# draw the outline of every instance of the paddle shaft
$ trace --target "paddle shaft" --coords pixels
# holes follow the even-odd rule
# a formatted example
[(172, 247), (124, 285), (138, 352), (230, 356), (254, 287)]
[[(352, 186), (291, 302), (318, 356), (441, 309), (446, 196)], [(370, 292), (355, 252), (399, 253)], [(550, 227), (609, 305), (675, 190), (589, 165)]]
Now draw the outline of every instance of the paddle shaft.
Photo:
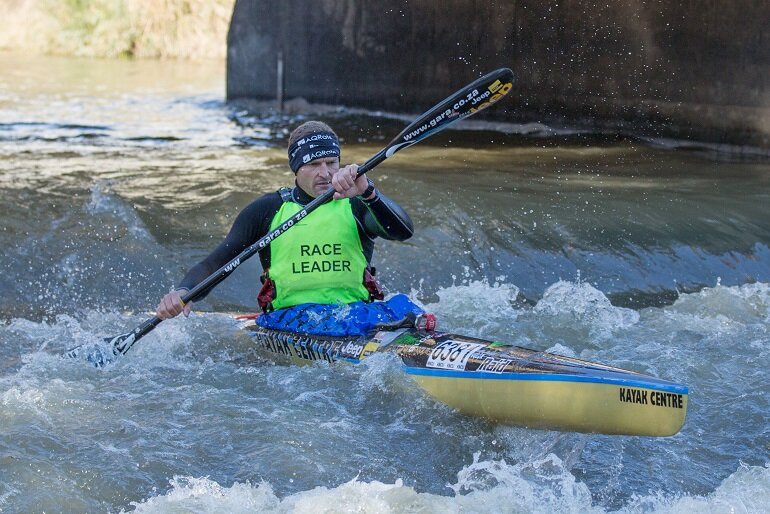
[[(513, 74), (509, 68), (500, 68), (470, 83), (427, 111), (408, 126), (384, 148), (359, 167), (357, 172), (358, 177), (369, 171), (397, 152), (421, 141), (460, 120), (472, 115), (497, 101), (508, 93), (512, 87)], [(232, 273), (244, 262), (263, 249), (270, 245), (273, 240), (284, 233), (319, 207), (332, 199), (335, 191), (332, 187), (273, 230), (245, 249), (240, 254), (181, 296), (183, 302), (188, 303), (217, 285)], [(109, 339), (114, 356), (126, 353), (134, 343), (154, 329), (162, 320), (155, 315), (138, 326), (131, 332)], [(71, 356), (76, 356), (79, 346), (67, 352)], [(94, 364), (98, 366), (105, 364), (101, 357)]]

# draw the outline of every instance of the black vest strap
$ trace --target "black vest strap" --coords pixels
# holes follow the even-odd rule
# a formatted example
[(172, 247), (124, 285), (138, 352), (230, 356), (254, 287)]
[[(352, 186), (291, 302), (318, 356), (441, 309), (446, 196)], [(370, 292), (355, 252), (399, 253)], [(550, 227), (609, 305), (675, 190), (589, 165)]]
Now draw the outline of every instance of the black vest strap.
[(278, 190), (278, 192), (281, 196), (283, 203), (293, 202), (291, 189), (286, 187), (283, 187)]

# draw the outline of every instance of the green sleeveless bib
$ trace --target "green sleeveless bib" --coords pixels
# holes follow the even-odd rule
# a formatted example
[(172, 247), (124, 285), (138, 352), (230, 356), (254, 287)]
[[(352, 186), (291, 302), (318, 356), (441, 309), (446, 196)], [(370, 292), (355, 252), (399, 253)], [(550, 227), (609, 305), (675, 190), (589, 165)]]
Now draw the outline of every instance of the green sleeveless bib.
[[(369, 300), (369, 293), (363, 284), (364, 271), (367, 265), (349, 199), (331, 201), (321, 206), (271, 243), (271, 263), (268, 276), (275, 282), (276, 296), (272, 303), (275, 310), (303, 303), (334, 304)], [(271, 231), (303, 207), (295, 202), (284, 202), (270, 224)]]

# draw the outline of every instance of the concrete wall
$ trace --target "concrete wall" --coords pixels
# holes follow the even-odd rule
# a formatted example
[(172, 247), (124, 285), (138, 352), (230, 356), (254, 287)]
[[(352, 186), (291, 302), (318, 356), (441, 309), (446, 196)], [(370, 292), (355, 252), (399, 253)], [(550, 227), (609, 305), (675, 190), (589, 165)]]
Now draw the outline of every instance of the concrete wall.
[(250, 98), (275, 99), (277, 52), (285, 57), (286, 97), (303, 97), (310, 101), (406, 112), (422, 111), (480, 74), (500, 66), (512, 67), (518, 80), (511, 100), (482, 115), (513, 121), (560, 122), (625, 130), (640, 134), (683, 137), (716, 142), (770, 147), (770, 3), (765, 0), (609, 0), (593, 1), (563, 0), (280, 0), (237, 0), (228, 37), (227, 99)]

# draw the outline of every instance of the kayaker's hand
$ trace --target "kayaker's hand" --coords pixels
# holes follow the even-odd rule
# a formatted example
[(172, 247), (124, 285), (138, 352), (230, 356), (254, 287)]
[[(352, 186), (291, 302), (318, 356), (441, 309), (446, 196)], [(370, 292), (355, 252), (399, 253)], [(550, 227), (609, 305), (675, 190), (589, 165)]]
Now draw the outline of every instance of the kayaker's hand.
[(350, 198), (361, 195), (368, 188), (368, 183), (365, 174), (357, 177), (358, 164), (350, 164), (340, 169), (332, 175), (332, 185), (336, 191), (334, 195), (334, 199)]
[(191, 311), (193, 302), (183, 303), (180, 294), (181, 290), (173, 290), (165, 295), (161, 300), (156, 311), (156, 316), (163, 320), (172, 318), (182, 313), (187, 317), (188, 317)]

